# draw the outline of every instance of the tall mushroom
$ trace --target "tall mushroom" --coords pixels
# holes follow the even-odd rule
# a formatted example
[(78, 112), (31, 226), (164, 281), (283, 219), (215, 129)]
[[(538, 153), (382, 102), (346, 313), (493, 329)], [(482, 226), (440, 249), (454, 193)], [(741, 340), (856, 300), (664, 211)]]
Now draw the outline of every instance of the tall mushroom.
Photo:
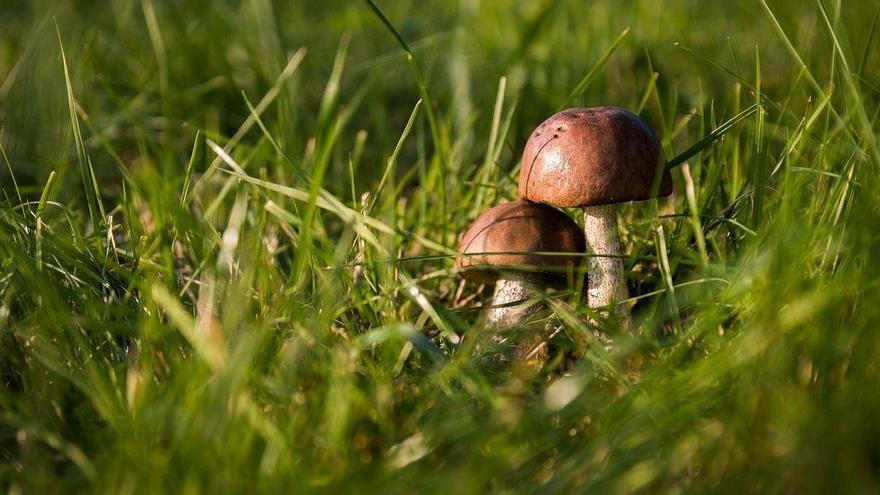
[[(495, 285), (492, 303), (494, 307), (487, 312), (487, 324), (494, 329), (503, 329), (513, 327), (525, 317), (539, 309), (540, 305), (510, 304), (519, 301), (524, 301), (549, 286), (564, 284), (568, 273), (578, 265), (585, 250), (585, 241), (579, 226), (564, 213), (548, 205), (518, 200), (499, 205), (484, 212), (461, 236), (459, 250), (463, 255), (457, 259), (457, 265), (462, 271), (462, 276), (467, 279)], [(573, 255), (550, 256), (535, 254), (539, 252), (568, 253)]]
[[(585, 222), (584, 233), (590, 258), (588, 300), (589, 308), (601, 308), (628, 298), (616, 216), (616, 204), (665, 196), (672, 193), (671, 177), (663, 162), (659, 141), (649, 126), (632, 112), (613, 107), (567, 109), (554, 115), (539, 125), (530, 137), (524, 150), (519, 185), (519, 197), (532, 201), (545, 202), (560, 207), (583, 207)], [(628, 313), (621, 308), (615, 312), (627, 325)]]

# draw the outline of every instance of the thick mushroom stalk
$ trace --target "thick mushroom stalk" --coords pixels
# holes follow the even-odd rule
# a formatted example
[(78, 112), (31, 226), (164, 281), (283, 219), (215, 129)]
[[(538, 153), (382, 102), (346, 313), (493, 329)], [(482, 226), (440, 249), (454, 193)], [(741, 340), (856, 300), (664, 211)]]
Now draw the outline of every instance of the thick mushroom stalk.
[[(615, 205), (602, 205), (584, 208), (585, 225), (584, 229), (587, 251), (589, 255), (589, 272), (590, 282), (588, 290), (588, 306), (595, 309), (602, 308), (629, 298), (626, 284), (623, 260), (619, 257), (622, 253), (619, 240)], [(624, 325), (629, 317), (628, 312), (621, 306), (616, 305), (610, 312), (619, 318)]]
[(500, 275), (496, 283), (491, 303), (493, 307), (486, 312), (486, 326), (493, 329), (500, 330), (514, 327), (524, 320), (530, 315), (540, 310), (543, 305), (539, 303), (530, 303), (526, 301), (540, 292), (540, 280), (532, 274), (505, 272)]

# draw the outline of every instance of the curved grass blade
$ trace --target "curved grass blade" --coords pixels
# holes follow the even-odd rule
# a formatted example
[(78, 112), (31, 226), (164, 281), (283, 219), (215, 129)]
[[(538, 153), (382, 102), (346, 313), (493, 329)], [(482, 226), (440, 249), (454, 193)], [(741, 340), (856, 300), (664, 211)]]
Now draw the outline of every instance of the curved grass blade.
[(668, 162), (666, 167), (670, 169), (680, 165), (717, 141), (725, 134), (731, 130), (734, 126), (757, 112), (759, 107), (756, 103), (752, 105), (714, 129), (692, 146)]

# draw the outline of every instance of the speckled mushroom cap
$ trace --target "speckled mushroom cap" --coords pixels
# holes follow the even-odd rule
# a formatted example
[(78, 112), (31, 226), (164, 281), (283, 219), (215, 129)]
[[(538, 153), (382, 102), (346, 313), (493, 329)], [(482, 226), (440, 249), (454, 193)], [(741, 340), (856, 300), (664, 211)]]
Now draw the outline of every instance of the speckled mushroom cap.
[[(462, 235), (459, 244), (459, 251), (470, 256), (460, 256), (457, 260), (457, 267), (462, 268), (462, 277), (484, 283), (495, 283), (501, 270), (516, 271), (519, 266), (543, 271), (548, 282), (563, 280), (570, 267), (578, 267), (581, 256), (551, 256), (530, 254), (536, 252), (573, 253), (579, 254), (585, 252), (584, 234), (580, 227), (564, 213), (548, 205), (520, 200), (499, 205), (484, 212)], [(484, 254), (480, 253), (508, 253), (504, 254)]]
[[(616, 107), (570, 108), (554, 115), (538, 126), (529, 139), (523, 153), (519, 187), (520, 198), (538, 202), (545, 202), (562, 207), (582, 207), (618, 203), (667, 196), (672, 192), (671, 175), (661, 162), (662, 158), (659, 141), (648, 125), (635, 114)], [(659, 184), (654, 183), (659, 171)]]

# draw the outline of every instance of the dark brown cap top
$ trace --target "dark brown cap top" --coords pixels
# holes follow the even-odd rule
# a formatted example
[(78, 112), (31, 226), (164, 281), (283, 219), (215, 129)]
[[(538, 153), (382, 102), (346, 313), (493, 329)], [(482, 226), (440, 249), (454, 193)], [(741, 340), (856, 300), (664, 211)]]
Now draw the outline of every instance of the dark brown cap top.
[[(534, 271), (542, 271), (564, 277), (569, 267), (578, 267), (581, 256), (551, 256), (532, 254), (536, 252), (571, 253), (585, 253), (584, 234), (580, 227), (564, 213), (548, 205), (518, 200), (499, 205), (484, 212), (462, 235), (458, 250), (467, 256), (458, 257), (457, 266), (463, 270), (462, 277), (485, 283), (494, 283), (500, 270), (517, 271), (517, 267), (527, 267)], [(508, 253), (504, 254), (484, 254), (480, 253)]]
[[(567, 109), (554, 115), (539, 125), (526, 144), (522, 159), (519, 188), (520, 198), (538, 202), (545, 202), (562, 207), (581, 207), (625, 202), (667, 196), (672, 192), (671, 175), (663, 164), (659, 141), (647, 124), (633, 113), (613, 107)], [(659, 172), (659, 182), (654, 183)]]

